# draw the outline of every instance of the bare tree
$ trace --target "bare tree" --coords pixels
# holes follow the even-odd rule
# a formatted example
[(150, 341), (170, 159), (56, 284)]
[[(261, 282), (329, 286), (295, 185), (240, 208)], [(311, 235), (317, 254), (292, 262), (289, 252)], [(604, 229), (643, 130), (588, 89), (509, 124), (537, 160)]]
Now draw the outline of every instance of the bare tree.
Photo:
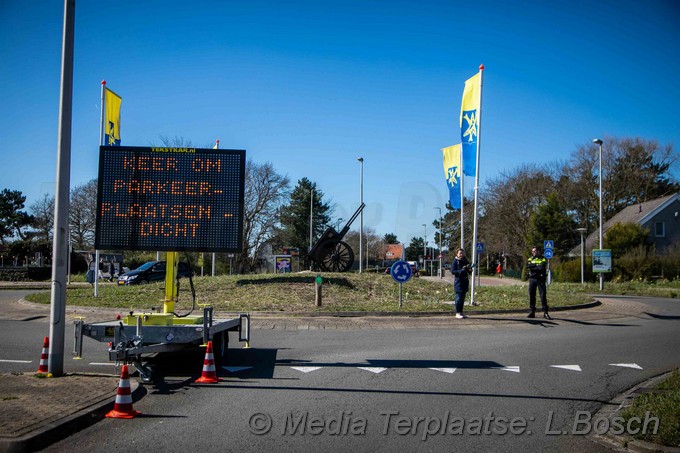
[(289, 177), (278, 174), (272, 163), (256, 164), (252, 160), (248, 160), (245, 173), (244, 214), (244, 226), (243, 249), (237, 263), (242, 272), (247, 269), (252, 270), (255, 266), (261, 248), (276, 235), (279, 223), (278, 209), (290, 198)]
[(96, 222), (97, 190), (97, 179), (93, 179), (86, 183), (76, 187), (71, 190), (70, 198), (69, 221), (70, 235), (74, 248), (79, 249), (89, 249), (94, 247), (94, 242)]
[(42, 198), (35, 202), (29, 207), (29, 211), (34, 218), (33, 228), (36, 230), (36, 235), (42, 239), (51, 240), (53, 231), (54, 215), (54, 196), (47, 194), (43, 194)]

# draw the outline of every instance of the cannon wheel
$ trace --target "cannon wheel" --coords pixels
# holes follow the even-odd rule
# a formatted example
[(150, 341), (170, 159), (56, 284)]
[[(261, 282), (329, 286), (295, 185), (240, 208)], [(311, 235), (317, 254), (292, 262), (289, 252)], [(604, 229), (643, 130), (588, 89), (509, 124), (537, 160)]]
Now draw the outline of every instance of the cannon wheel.
[(345, 272), (350, 269), (354, 261), (354, 254), (349, 245), (344, 242), (336, 240), (330, 240), (319, 252), (317, 261), (322, 271), (333, 272)]

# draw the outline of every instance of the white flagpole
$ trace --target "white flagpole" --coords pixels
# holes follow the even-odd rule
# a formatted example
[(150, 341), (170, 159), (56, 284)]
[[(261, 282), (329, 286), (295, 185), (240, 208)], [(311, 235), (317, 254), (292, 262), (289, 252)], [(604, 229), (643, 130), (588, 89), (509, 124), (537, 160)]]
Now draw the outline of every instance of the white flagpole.
[(471, 293), (470, 304), (475, 305), (474, 299), (475, 295), (475, 276), (479, 273), (476, 247), (478, 236), (478, 193), (479, 185), (480, 163), (481, 124), (482, 110), (483, 73), (484, 65), (480, 65), (479, 69), (480, 73), (480, 88), (479, 109), (477, 121), (478, 122), (477, 131), (476, 154), (476, 170), (475, 175), (474, 198), (473, 243), (472, 241), (473, 265), (473, 269), (471, 285)]
[(459, 170), (459, 174), (460, 182), (459, 180), (460, 188), (460, 226), (461, 230), (460, 237), (460, 248), (464, 249), (464, 176), (463, 167), (464, 163), (463, 156), (463, 147), (461, 143), (460, 149)]
[[(104, 79), (101, 83), (101, 106), (100, 129), (100, 145), (105, 145), (104, 141), (105, 139), (105, 91), (106, 82)], [(95, 258), (94, 281), (94, 297), (98, 297), (99, 293), (99, 267), (100, 255), (99, 250), (95, 250)]]

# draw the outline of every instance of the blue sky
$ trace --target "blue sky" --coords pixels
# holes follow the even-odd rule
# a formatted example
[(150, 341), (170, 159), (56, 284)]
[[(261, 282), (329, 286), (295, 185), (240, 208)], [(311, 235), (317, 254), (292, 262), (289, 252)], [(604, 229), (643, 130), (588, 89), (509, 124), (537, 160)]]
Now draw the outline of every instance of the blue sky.
[[(524, 163), (544, 163), (567, 159), (577, 147), (597, 137), (640, 137), (678, 146), (680, 142), (680, 3), (674, 0), (632, 0), (552, 2), (538, 1), (259, 1), (121, 1), (105, 3), (80, 0), (76, 12), (71, 187), (97, 177), (101, 80), (122, 97), (121, 144), (132, 146), (160, 144), (160, 136), (181, 137), (198, 147), (209, 147), (219, 138), (222, 148), (246, 149), (248, 157), (258, 163), (271, 162), (295, 184), (302, 176), (313, 180), (335, 207), (334, 218), (348, 219), (359, 203), (359, 155), (364, 158), (365, 225), (382, 234), (392, 232), (405, 242), (426, 232), (432, 244), (437, 205), (443, 208), (447, 198), (440, 148), (459, 142), (459, 109), (464, 82), (484, 63), (480, 177), (482, 183)], [(2, 161), (0, 187), (23, 191), (28, 205), (55, 189), (63, 1), (0, 0), (0, 65), (0, 154)], [(467, 177), (465, 187), (472, 190), (474, 180)]]

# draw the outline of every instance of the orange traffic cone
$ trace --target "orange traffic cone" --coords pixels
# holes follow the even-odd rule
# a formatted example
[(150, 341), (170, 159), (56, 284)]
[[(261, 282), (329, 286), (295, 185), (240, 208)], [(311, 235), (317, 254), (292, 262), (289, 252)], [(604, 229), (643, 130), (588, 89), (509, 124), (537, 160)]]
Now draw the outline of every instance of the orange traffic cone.
[(219, 382), (219, 378), (217, 377), (214, 358), (212, 346), (212, 341), (208, 341), (207, 346), (202, 373), (201, 377), (194, 382), (199, 383), (215, 383)]
[(50, 375), (48, 368), (49, 344), (49, 337), (44, 337), (43, 345), (38, 369), (36, 373), (39, 374)]
[(123, 364), (114, 406), (113, 410), (105, 415), (106, 418), (115, 418), (130, 419), (142, 413), (133, 409), (131, 393), (128, 370), (128, 366)]

